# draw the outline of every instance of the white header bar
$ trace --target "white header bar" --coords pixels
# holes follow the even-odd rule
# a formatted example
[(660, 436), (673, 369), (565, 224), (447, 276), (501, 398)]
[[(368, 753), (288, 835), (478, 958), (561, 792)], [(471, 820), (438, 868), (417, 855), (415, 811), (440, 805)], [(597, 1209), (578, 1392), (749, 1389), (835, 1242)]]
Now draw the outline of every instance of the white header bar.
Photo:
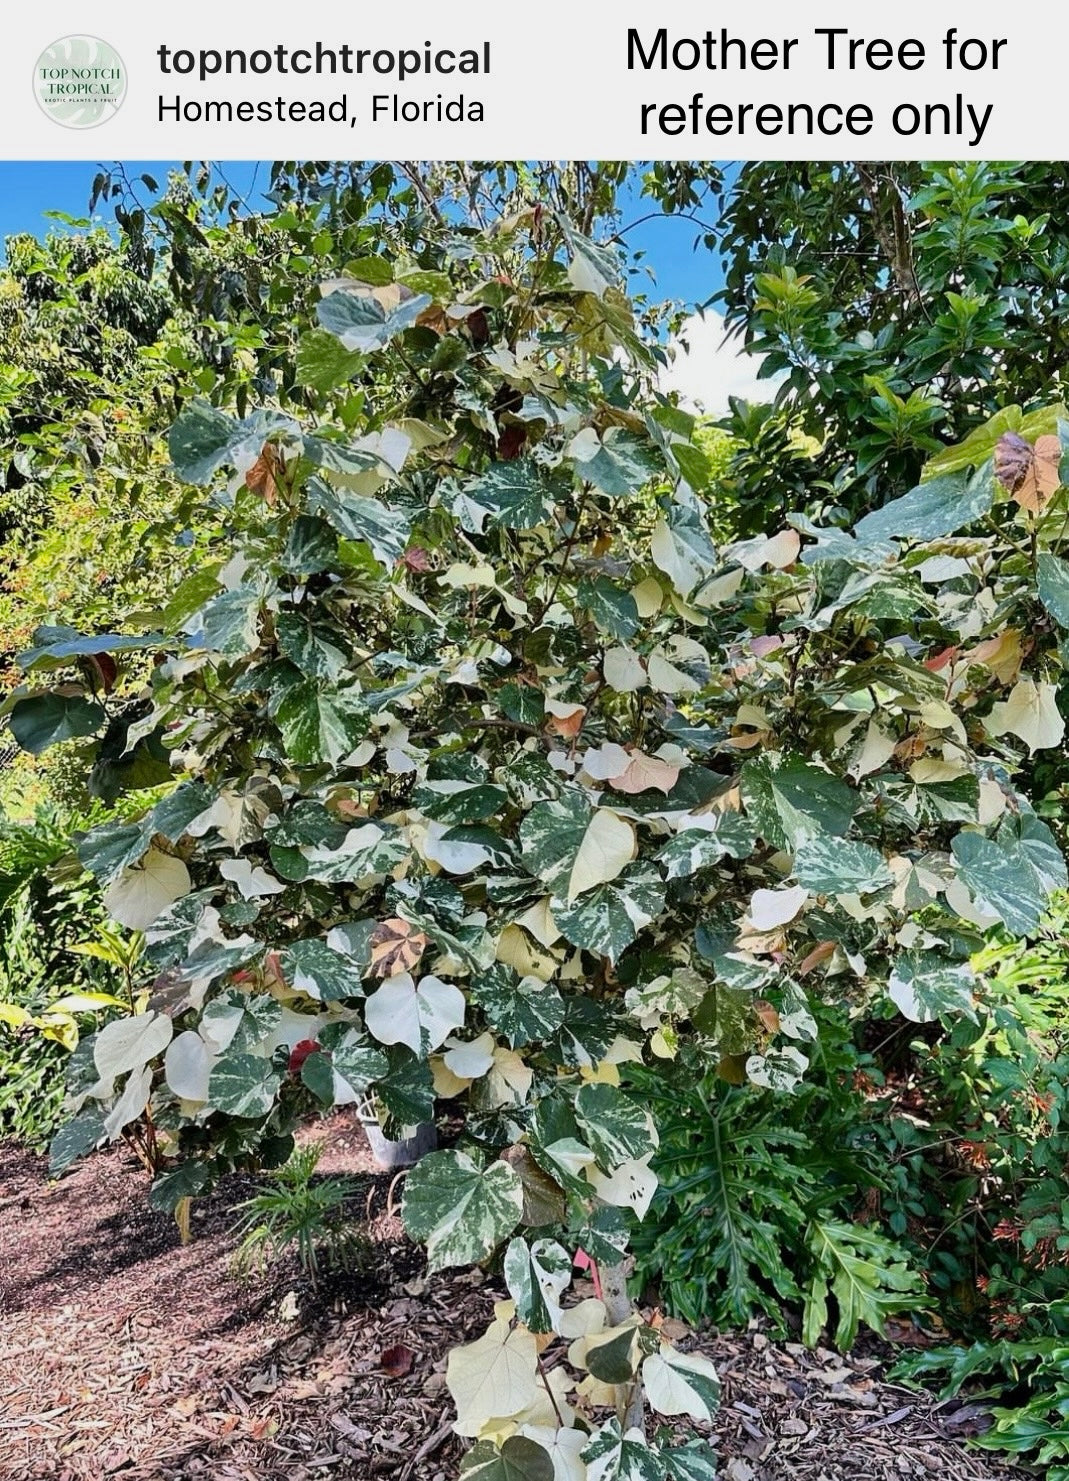
[(1069, 123), (1064, 78), (1068, 21), (1051, 6), (906, 0), (892, 9), (828, 0), (819, 7), (775, 0), (744, 8), (691, 3), (603, 6), (558, 0), (517, 8), (468, 0), (373, 7), (224, 6), (217, 0), (188, 0), (174, 7), (63, 3), (11, 9), (5, 19), (4, 86), (0, 93), (0, 138), (4, 157), (25, 159), (214, 158), (916, 158), (1055, 158), (1069, 155)]

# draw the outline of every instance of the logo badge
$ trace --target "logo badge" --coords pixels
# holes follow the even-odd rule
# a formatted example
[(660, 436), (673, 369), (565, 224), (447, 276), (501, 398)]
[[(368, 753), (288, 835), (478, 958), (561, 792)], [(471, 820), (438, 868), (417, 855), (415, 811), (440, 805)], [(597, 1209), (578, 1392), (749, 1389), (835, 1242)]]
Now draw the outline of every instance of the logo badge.
[(34, 66), (34, 91), (40, 107), (55, 122), (69, 128), (92, 128), (104, 122), (117, 111), (125, 96), (127, 81), (125, 65), (114, 48), (98, 38), (86, 35), (72, 35), (57, 40), (44, 50)]

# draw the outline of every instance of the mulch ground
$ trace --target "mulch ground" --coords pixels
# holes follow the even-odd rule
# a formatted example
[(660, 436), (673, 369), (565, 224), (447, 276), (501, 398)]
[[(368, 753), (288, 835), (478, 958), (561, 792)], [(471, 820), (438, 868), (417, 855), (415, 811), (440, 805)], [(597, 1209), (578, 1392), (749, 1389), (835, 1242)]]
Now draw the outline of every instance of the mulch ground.
[[(312, 1292), (292, 1266), (246, 1280), (233, 1275), (234, 1207), (255, 1185), (241, 1178), (194, 1206), (192, 1243), (181, 1246), (173, 1220), (147, 1209), (145, 1176), (122, 1148), (96, 1156), (58, 1184), (48, 1184), (42, 1160), (0, 1143), (0, 1478), (4, 1481), (268, 1481), (453, 1481), (462, 1447), (453, 1435), (443, 1367), (449, 1347), (481, 1333), (498, 1292), (479, 1270), (427, 1279), (420, 1253), (406, 1242), (392, 1206), (390, 1174), (376, 1174), (358, 1124), (339, 1114), (318, 1131), (330, 1148), (320, 1168), (359, 1177), (359, 1209), (373, 1242), (369, 1268)], [(1022, 1475), (965, 1446), (965, 1437), (984, 1421), (975, 1405), (943, 1404), (880, 1380), (894, 1354), (880, 1346), (851, 1357), (774, 1342), (757, 1329), (741, 1335), (682, 1337), (717, 1362), (725, 1390), (715, 1437), (725, 1481), (892, 1481), (921, 1476), (973, 1481)]]

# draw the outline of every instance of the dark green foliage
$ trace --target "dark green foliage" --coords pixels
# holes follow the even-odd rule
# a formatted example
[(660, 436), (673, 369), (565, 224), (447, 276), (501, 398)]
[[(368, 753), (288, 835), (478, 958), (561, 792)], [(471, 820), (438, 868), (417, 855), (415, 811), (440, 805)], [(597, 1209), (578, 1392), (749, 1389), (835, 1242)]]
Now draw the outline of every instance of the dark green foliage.
[(242, 1238), (234, 1261), (239, 1271), (262, 1270), (293, 1250), (304, 1274), (316, 1286), (324, 1264), (330, 1269), (351, 1268), (366, 1261), (369, 1245), (344, 1207), (358, 1189), (352, 1179), (316, 1174), (324, 1147), (320, 1142), (297, 1149), (258, 1192), (238, 1206), (241, 1215), (234, 1229)]

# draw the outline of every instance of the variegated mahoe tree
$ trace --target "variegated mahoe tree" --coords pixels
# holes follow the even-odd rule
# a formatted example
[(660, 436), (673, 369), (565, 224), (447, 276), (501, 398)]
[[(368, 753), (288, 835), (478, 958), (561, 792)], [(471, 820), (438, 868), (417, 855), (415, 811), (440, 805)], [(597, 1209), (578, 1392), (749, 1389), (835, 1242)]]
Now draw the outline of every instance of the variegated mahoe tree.
[[(301, 373), (319, 410), (304, 422), (268, 404), (239, 419), (202, 402), (184, 408), (169, 440), (175, 471), (224, 512), (229, 544), (176, 594), (154, 632), (98, 637), (42, 629), (9, 712), (12, 731), (29, 750), (96, 735), (96, 768), (167, 756), (175, 781), (132, 821), (91, 831), (78, 844), (116, 922), (144, 933), (153, 980), (134, 1013), (82, 1041), (71, 1065), (70, 1120), (52, 1148), (55, 1171), (135, 1125), (149, 1126), (160, 1169), (152, 1199), (179, 1215), (228, 1168), (286, 1157), (296, 1123), (319, 1110), (372, 1098), (388, 1134), (431, 1120), (442, 1102), (464, 1121), (459, 1141), (424, 1158), (406, 1178), (403, 1220), (435, 1269), (501, 1258), (509, 1294), (484, 1337), (452, 1353), (446, 1377), (478, 1481), (704, 1481), (715, 1473), (711, 1450), (661, 1420), (712, 1421), (718, 1384), (706, 1359), (676, 1350), (629, 1303), (624, 1276), (628, 1227), (650, 1207), (657, 1127), (628, 1084), (628, 1065), (679, 1059), (786, 1093), (807, 1073), (817, 998), (851, 1012), (883, 993), (913, 1022), (969, 1012), (984, 989), (969, 961), (990, 926), (1027, 935), (1066, 876), (1062, 855), (1022, 788), (1033, 753), (1063, 741), (1057, 695), (1069, 609), (1061, 408), (1023, 418), (1013, 407), (934, 463), (921, 485), (843, 531), (797, 519), (756, 539), (715, 550), (706, 517), (717, 496), (690, 417), (656, 392), (657, 351), (638, 333), (615, 256), (547, 213), (532, 210), (484, 232), (441, 223), (417, 260), (365, 258), (324, 286), (317, 328), (301, 341)], [(576, 1301), (568, 1292), (578, 1249), (598, 1266), (600, 1297)], [(115, 680), (121, 661), (145, 673), (143, 695)]]

